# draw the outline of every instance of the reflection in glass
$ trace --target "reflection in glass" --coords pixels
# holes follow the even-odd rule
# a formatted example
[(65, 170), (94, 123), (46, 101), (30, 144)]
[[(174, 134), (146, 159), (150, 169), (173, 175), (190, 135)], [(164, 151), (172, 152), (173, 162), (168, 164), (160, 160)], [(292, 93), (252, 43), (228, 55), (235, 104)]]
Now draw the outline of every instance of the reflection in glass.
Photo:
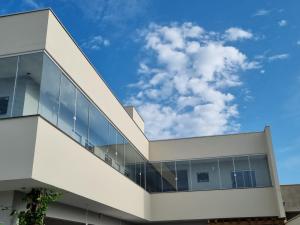
[(43, 53), (35, 53), (31, 54), (19, 56), (19, 60), (17, 78), (16, 82), (14, 98), (13, 107), (13, 111), (12, 116), (23, 116), (37, 114), (38, 110), (38, 106), (40, 91), (41, 76), (42, 72), (43, 64)]
[(117, 163), (116, 165), (117, 147), (117, 132), (115, 128), (110, 124), (109, 123), (108, 137), (107, 150), (105, 154), (106, 154), (105, 159), (106, 159), (105, 161), (112, 166), (117, 169), (118, 169), (119, 165)]
[(117, 135), (116, 140), (117, 138), (116, 149), (116, 164), (119, 165), (116, 169), (122, 173), (123, 175), (125, 171), (125, 150), (124, 139), (122, 135), (118, 132)]
[(99, 111), (93, 106), (91, 106), (89, 112), (89, 143), (85, 147), (96, 155), (103, 160), (105, 160), (105, 153), (107, 152), (108, 144), (108, 134), (109, 130), (108, 126), (108, 122), (105, 118), (100, 111)]
[(271, 179), (270, 176), (268, 163), (267, 156), (265, 155), (258, 155), (256, 156), (250, 156), (250, 162), (251, 170), (255, 171), (254, 172), (254, 175), (252, 176), (253, 182), (254, 187), (267, 187), (272, 185)]
[(145, 183), (145, 165), (142, 158), (138, 156), (137, 158), (136, 169), (136, 182), (139, 186), (144, 187)]
[(221, 187), (222, 189), (226, 189), (235, 188), (235, 177), (232, 177), (232, 173), (234, 170), (233, 161), (234, 160), (230, 157), (226, 158), (223, 158), (219, 159), (219, 163), (221, 182)]
[(59, 106), (58, 123), (58, 127), (71, 136), (74, 137), (74, 133), (75, 111), (75, 101), (76, 97), (75, 86), (64, 76), (62, 76), (60, 90)]
[(134, 182), (136, 182), (136, 160), (137, 162), (136, 154), (137, 154), (134, 149), (132, 145), (126, 141), (125, 146), (125, 175)]
[(249, 162), (247, 155), (242, 157), (234, 157), (234, 160), (235, 170), (232, 174), (232, 176), (235, 176), (234, 183), (233, 187), (240, 188), (252, 187), (251, 174), (252, 176), (253, 171), (250, 171)]
[(160, 162), (154, 163), (155, 162), (151, 163), (149, 162), (148, 164), (147, 162), (146, 171), (147, 174), (146, 179), (146, 190), (149, 192), (162, 192), (162, 185), (161, 168), (161, 164)]
[(85, 98), (83, 94), (77, 90), (76, 93), (76, 103), (75, 132), (74, 137), (82, 146), (86, 146), (87, 143), (88, 145), (88, 133), (89, 113), (89, 109), (90, 105), (89, 101)]
[(162, 162), (161, 167), (162, 165), (162, 188), (163, 192), (176, 191), (177, 191), (177, 187), (176, 180), (177, 180), (175, 168), (175, 161), (171, 161), (173, 162)]
[(176, 161), (176, 165), (177, 181), (177, 190), (180, 191), (187, 191), (191, 189), (191, 176), (190, 165), (190, 161)]
[(41, 86), (40, 95), (39, 110), (39, 114), (40, 114), (46, 119), (50, 122), (55, 125), (57, 125), (58, 113), (59, 101), (59, 97), (60, 81), (62, 74), (58, 67), (44, 54), (43, 59), (43, 68)]

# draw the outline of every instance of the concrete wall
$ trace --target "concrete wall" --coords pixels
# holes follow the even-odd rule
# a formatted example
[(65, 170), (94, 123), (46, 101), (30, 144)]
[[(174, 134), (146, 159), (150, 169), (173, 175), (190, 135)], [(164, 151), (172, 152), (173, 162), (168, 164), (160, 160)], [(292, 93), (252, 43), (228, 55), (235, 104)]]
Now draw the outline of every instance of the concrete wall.
[(125, 106), (125, 109), (126, 111), (129, 115), (134, 121), (142, 131), (143, 132), (144, 132), (145, 126), (144, 127), (144, 122), (142, 118), (138, 112), (136, 111), (135, 107), (131, 106)]
[(227, 156), (245, 154), (251, 154), (266, 153), (267, 151), (266, 139), (263, 132), (258, 132), (256, 133), (250, 133), (230, 135), (225, 135), (202, 137), (189, 138), (169, 140), (153, 141), (150, 142), (150, 155), (149, 157), (151, 161), (166, 160), (194, 159), (201, 158), (210, 157)]
[[(105, 210), (109, 213), (117, 212), (124, 212), (124, 218), (128, 213), (128, 218), (143, 219), (150, 219), (150, 195), (143, 189), (98, 158), (82, 147), (77, 143), (43, 119), (39, 118), (38, 122), (32, 178), (39, 181), (69, 192), (64, 194), (64, 201), (72, 205), (85, 208), (87, 203), (94, 211), (99, 212)], [(111, 210), (106, 209), (103, 206), (111, 207)], [(123, 216), (121, 214), (115, 216)]]
[[(249, 217), (262, 215), (285, 217), (279, 183), (278, 179), (274, 153), (273, 152), (270, 129), (268, 127), (262, 132), (246, 133), (231, 135), (223, 135), (172, 140), (150, 141), (150, 161), (167, 160), (174, 160), (191, 159), (239, 155), (262, 154), (266, 154), (268, 158), (270, 173), (273, 187), (267, 188), (262, 188), (238, 190), (204, 191), (200, 192), (155, 194), (151, 195), (151, 203), (152, 217), (154, 220), (178, 218), (186, 218), (203, 219), (202, 214), (207, 218)], [(192, 183), (197, 177), (192, 172)], [(201, 188), (205, 189), (203, 184)]]
[(274, 198), (274, 193), (273, 188), (257, 188), (255, 189), (243, 189), (221, 190), (208, 191), (190, 192), (171, 193), (153, 194), (151, 196), (151, 204), (152, 220), (156, 221), (188, 220), (204, 219), (215, 218), (234, 218), (268, 216), (278, 216), (277, 202)]
[(274, 198), (276, 199), (277, 203), (277, 208), (279, 216), (279, 217), (283, 217), (282, 218), (286, 216), (283, 204), (283, 201), (280, 187), (279, 180), (277, 172), (277, 167), (276, 163), (275, 154), (273, 148), (271, 133), (270, 127), (268, 126), (266, 127), (265, 128), (264, 133), (266, 141), (267, 146), (266, 151), (267, 149), (267, 155), (269, 164), (269, 168), (273, 186), (274, 188)]
[(69, 221), (85, 224), (102, 225), (128, 225), (131, 223), (121, 220), (101, 214), (98, 214), (87, 210), (69, 206), (64, 204), (58, 203), (53, 203), (55, 204), (51, 204), (47, 212), (47, 217), (50, 218)]
[(43, 49), (45, 45), (48, 19), (48, 11), (39, 11), (28, 14), (20, 14), (12, 16), (6, 16), (0, 17), (0, 28), (1, 32), (0, 36), (1, 38), (0, 51), (0, 55), (15, 54), (15, 53), (31, 51)]
[[(36, 126), (38, 118), (36, 117), (27, 117), (29, 118), (8, 119), (0, 121), (0, 141), (1, 145), (0, 168), (0, 181), (17, 180), (19, 179), (30, 178), (32, 173), (32, 167), (34, 158), (34, 154), (36, 133)], [(0, 191), (1, 189), (1, 183), (0, 185)]]
[(296, 185), (281, 185), (281, 190), (282, 196), (284, 203), (284, 207), (286, 212), (300, 212), (300, 184)]

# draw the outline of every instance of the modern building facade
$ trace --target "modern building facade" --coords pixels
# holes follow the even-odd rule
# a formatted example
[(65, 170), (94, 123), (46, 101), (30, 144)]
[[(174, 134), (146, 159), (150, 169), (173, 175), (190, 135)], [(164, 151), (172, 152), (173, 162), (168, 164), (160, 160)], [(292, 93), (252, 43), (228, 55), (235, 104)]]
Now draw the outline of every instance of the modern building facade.
[(283, 224), (285, 216), (276, 167), (269, 126), (259, 132), (165, 140), (149, 141), (144, 134), (144, 122), (134, 107), (124, 107), (113, 94), (101, 77), (50, 9), (4, 16), (0, 17), (0, 154), (0, 205), (4, 210), (0, 211), (0, 223), (9, 225), (17, 222), (9, 214), (9, 210), (23, 208), (22, 194), (34, 187), (44, 187), (58, 189), (63, 193), (63, 197), (49, 208), (46, 224), (96, 224), (218, 224), (242, 221)]

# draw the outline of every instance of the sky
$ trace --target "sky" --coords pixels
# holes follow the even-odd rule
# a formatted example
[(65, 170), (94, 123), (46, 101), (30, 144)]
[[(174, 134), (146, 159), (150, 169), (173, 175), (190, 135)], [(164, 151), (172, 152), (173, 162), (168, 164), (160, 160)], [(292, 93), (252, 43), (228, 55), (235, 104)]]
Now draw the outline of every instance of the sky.
[(210, 0), (56, 0), (21, 0), (17, 1), (0, 1), (0, 14), (5, 14), (48, 7), (51, 7), (99, 72), (119, 100), (125, 105), (135, 105), (146, 124), (146, 134), (149, 139), (162, 139), (258, 131), (262, 131), (266, 125), (271, 126), (274, 147), (281, 184), (300, 183), (300, 21), (300, 2), (296, 0), (281, 1), (277, 0), (230, 0), (224, 1)]

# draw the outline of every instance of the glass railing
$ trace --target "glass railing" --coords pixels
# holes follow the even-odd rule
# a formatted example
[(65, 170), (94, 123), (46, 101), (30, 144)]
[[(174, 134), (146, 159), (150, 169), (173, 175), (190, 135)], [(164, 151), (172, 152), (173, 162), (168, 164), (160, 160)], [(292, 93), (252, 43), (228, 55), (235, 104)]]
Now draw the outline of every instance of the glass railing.
[(34, 53), (0, 59), (0, 118), (14, 117), (39, 114), (79, 143), (84, 147), (118, 171), (126, 176), (140, 186), (145, 187), (145, 159), (139, 152), (111, 122), (107, 118), (103, 113), (64, 73), (46, 54), (42, 52)]
[(16, 117), (39, 114), (48, 121), (64, 132), (93, 154), (149, 192), (173, 192), (241, 188), (266, 187), (271, 185), (267, 159), (265, 155), (230, 157), (224, 158), (202, 159), (162, 162), (148, 162), (139, 152), (102, 112), (68, 77), (44, 52), (39, 52), (0, 59), (0, 118)]
[(192, 191), (217, 190), (226, 189), (251, 188), (262, 187), (267, 187), (271, 186), (271, 181), (269, 172), (268, 163), (266, 155), (251, 155), (247, 156), (239, 156), (203, 159), (183, 160), (174, 161), (152, 162), (147, 163), (146, 172), (146, 190), (149, 192), (169, 192)]

